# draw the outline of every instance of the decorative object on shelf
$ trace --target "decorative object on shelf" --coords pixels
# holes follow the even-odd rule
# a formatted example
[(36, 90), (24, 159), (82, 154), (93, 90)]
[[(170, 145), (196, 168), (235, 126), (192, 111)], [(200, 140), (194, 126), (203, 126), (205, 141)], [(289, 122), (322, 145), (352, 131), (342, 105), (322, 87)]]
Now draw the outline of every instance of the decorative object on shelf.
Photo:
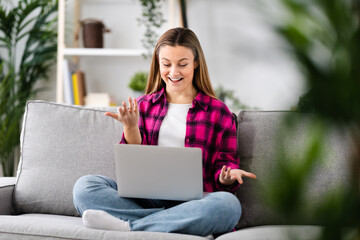
[(103, 40), (104, 36), (102, 35), (111, 31), (107, 28), (102, 21), (97, 19), (90, 18), (80, 21), (80, 22), (82, 29), (83, 43), (85, 48), (102, 48), (104, 47)]
[(114, 97), (107, 93), (90, 93), (85, 96), (85, 105), (89, 107), (99, 107), (110, 106), (114, 107), (117, 105)]
[(155, 29), (159, 29), (166, 21), (161, 10), (162, 3), (165, 0), (139, 0), (141, 4), (142, 8), (142, 13), (141, 17), (137, 19), (140, 25), (142, 25), (145, 27), (145, 31), (144, 36), (142, 40), (143, 47), (148, 51), (144, 56), (146, 58), (151, 58), (153, 50), (158, 39), (158, 35)]
[[(35, 87), (39, 80), (47, 79), (49, 70), (55, 63), (57, 48), (57, 12), (58, 4), (57, 0), (21, 0), (17, 1), (0, 1), (0, 48), (1, 52), (0, 69), (0, 158), (4, 176), (13, 176), (16, 164), (16, 160), (14, 158), (17, 154), (20, 137), (21, 120), (27, 100), (42, 89)], [(18, 46), (20, 41), (24, 44), (24, 48)]]
[(128, 86), (135, 92), (140, 93), (138, 94), (143, 94), (145, 90), (148, 79), (148, 73), (146, 72), (137, 72), (131, 79)]

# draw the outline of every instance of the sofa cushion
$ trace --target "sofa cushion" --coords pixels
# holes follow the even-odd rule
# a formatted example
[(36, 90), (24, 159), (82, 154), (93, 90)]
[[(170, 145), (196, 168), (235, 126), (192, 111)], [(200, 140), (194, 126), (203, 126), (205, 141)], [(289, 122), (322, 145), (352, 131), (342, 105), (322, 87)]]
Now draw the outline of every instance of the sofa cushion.
[(185, 240), (196, 239), (200, 240), (205, 238), (190, 235), (170, 233), (132, 232), (109, 231), (85, 228), (83, 225), (81, 218), (77, 217), (41, 214), (24, 214), (17, 216), (0, 216), (0, 240), (23, 239), (33, 239), (40, 240), (38, 239), (50, 240), (69, 239), (108, 240), (128, 239), (135, 240), (150, 239), (159, 240), (164, 239)]
[(322, 232), (322, 228), (317, 226), (285, 226), (280, 225), (276, 226), (269, 226), (253, 227), (239, 230), (239, 231), (228, 233), (217, 238), (217, 240), (236, 240), (240, 239), (253, 240), (257, 240), (261, 239), (266, 240), (287, 240), (291, 239), (302, 240), (316, 239), (320, 239), (321, 234)]
[[(48, 213), (66, 215), (77, 215), (72, 199), (72, 189), (75, 182), (79, 177), (88, 174), (101, 174), (114, 179), (113, 145), (120, 142), (122, 131), (122, 124), (104, 115), (105, 109), (98, 110), (39, 101), (29, 101), (26, 106), (21, 137), (21, 156), (18, 171), (18, 176), (14, 194), (15, 212), (20, 213)], [(115, 111), (114, 107), (106, 110)]]
[(12, 212), (12, 201), (13, 191), (15, 186), (16, 178), (12, 177), (0, 177), (0, 215), (11, 214)]
[[(278, 174), (280, 170), (278, 150), (282, 148), (286, 156), (287, 165), (304, 167), (306, 163), (302, 160), (312, 137), (316, 137), (315, 120), (315, 115), (289, 112), (244, 111), (239, 114), (238, 121), (238, 139), (240, 162), (240, 168), (253, 172), (257, 175), (257, 180), (245, 179), (244, 183), (236, 193), (242, 205), (243, 213), (237, 228), (274, 224), (290, 224), (289, 219), (276, 212), (273, 207), (269, 207), (268, 201), (265, 197), (264, 192), (270, 193), (276, 187), (281, 188), (282, 181), (286, 179), (278, 179), (282, 174)], [(305, 225), (312, 224), (322, 224), (321, 219), (317, 219), (313, 211), (321, 205), (323, 200), (329, 192), (341, 190), (349, 186), (351, 176), (350, 172), (351, 138), (348, 131), (328, 127), (325, 131), (324, 141), (321, 146), (323, 155), (313, 166), (307, 176), (300, 195), (295, 197), (299, 204), (298, 209), (289, 209), (302, 214), (303, 218), (297, 218), (291, 223)], [(274, 186), (274, 182), (279, 182), (278, 186)], [(293, 127), (288, 127), (291, 122)]]

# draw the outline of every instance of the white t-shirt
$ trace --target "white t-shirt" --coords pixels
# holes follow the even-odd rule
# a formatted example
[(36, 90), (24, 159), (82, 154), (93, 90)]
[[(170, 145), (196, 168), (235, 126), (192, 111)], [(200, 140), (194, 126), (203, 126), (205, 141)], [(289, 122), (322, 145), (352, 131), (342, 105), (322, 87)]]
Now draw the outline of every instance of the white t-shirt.
[(192, 104), (175, 104), (169, 103), (167, 114), (162, 122), (159, 132), (158, 145), (163, 146), (184, 147), (185, 138), (186, 130), (186, 120), (188, 111), (192, 106)]

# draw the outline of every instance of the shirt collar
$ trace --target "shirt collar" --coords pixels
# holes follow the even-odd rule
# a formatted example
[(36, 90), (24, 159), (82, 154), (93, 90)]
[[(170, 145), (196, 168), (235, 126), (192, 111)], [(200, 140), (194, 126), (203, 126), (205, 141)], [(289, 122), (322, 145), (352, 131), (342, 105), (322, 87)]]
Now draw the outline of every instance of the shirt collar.
[(200, 105), (203, 109), (205, 111), (207, 111), (208, 107), (210, 103), (211, 97), (199, 91), (199, 92), (193, 101), (193, 107), (196, 104)]
[(152, 98), (152, 102), (154, 103), (158, 101), (163, 95), (164, 99), (166, 99), (165, 90), (165, 88), (162, 88), (161, 90), (155, 93), (154, 94)]
[[(199, 91), (199, 92), (193, 101), (193, 107), (197, 104), (204, 109), (206, 112), (210, 103), (211, 97)], [(163, 97), (164, 101), (166, 101), (166, 99), (165, 88), (162, 88), (162, 89), (153, 95), (152, 102), (154, 103), (158, 101)]]

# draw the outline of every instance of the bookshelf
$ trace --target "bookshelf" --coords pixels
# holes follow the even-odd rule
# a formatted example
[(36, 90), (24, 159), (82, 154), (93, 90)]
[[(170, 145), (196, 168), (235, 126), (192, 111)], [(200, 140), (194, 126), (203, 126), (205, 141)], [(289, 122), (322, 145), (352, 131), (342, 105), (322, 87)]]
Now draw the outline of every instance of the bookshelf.
[(146, 51), (141, 49), (118, 49), (112, 48), (108, 49), (90, 48), (65, 48), (64, 51), (64, 56), (109, 56), (126, 57), (133, 56), (131, 57), (141, 56), (146, 53)]
[[(56, 86), (56, 101), (59, 103), (65, 103), (64, 90), (64, 59), (75, 59), (75, 63), (81, 62), (83, 57), (89, 58), (98, 57), (105, 58), (109, 57), (122, 58), (137, 58), (141, 59), (146, 50), (139, 48), (116, 48), (112, 47), (108, 48), (86, 48), (81, 48), (77, 37), (74, 37), (75, 40), (71, 46), (66, 46), (66, 38), (65, 34), (70, 34), (65, 31), (66, 25), (66, 11), (68, 11), (66, 4), (69, 0), (59, 0), (58, 5), (58, 46), (57, 63)], [(120, 4), (124, 4), (125, 9), (131, 2), (132, 6), (138, 3), (134, 0), (130, 1), (120, 0), (70, 0), (73, 4), (74, 18), (73, 22), (78, 22), (80, 19), (80, 13), (83, 4), (96, 4), (102, 7), (106, 5), (106, 7), (115, 8)], [(175, 27), (175, 22), (176, 0), (167, 0), (169, 13), (168, 19), (169, 25), (166, 27)], [(79, 35), (79, 30), (74, 26), (73, 36)], [(135, 20), (137, 16), (133, 15)], [(102, 60), (98, 62), (101, 64)]]

